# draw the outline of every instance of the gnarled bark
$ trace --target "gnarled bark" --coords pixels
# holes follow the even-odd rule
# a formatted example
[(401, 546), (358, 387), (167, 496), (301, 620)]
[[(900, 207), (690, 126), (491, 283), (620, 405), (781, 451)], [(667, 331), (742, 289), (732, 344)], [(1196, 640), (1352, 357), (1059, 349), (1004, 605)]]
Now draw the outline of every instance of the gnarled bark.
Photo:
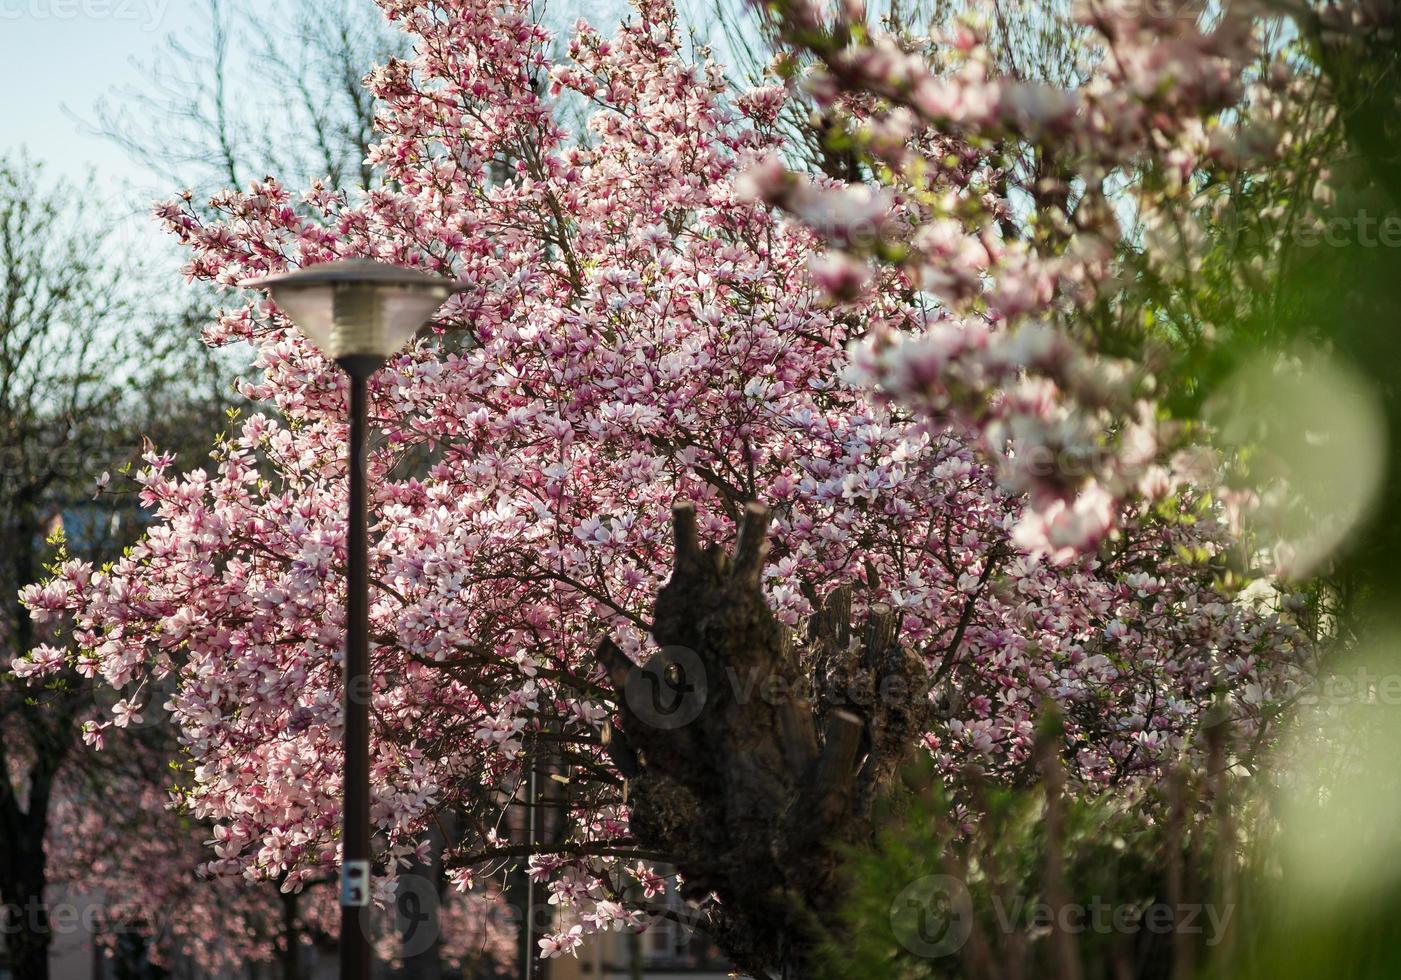
[[(597, 652), (619, 697), (619, 726), (608, 734), (609, 751), (627, 779), (632, 833), (645, 848), (668, 855), (684, 879), (684, 897), (699, 899), (715, 893), (713, 938), (736, 966), (759, 975), (802, 976), (806, 959), (821, 939), (840, 931), (837, 913), (843, 891), (839, 846), (869, 836), (871, 802), (887, 789), (925, 721), (928, 683), (922, 663), (897, 643), (898, 618), (887, 606), (873, 606), (860, 629), (852, 629), (850, 588), (837, 589), (822, 604), (801, 640), (774, 619), (760, 588), (770, 512), (750, 503), (742, 517), (734, 553), (699, 544), (693, 505), (674, 508), (675, 554), (673, 576), (657, 597), (652, 635), (663, 651), (645, 669), (634, 666), (609, 640)], [(674, 699), (665, 715), (646, 699), (657, 694), (659, 672)], [(644, 669), (655, 677), (643, 684)]]

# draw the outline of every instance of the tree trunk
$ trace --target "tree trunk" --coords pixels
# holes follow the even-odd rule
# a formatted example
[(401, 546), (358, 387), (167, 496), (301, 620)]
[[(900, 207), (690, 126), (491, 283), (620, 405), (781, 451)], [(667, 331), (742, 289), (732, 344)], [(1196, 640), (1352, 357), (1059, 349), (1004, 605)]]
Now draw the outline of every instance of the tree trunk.
[(129, 932), (123, 932), (117, 939), (114, 953), (113, 976), (116, 980), (165, 980), (169, 975), (169, 971), (152, 963), (150, 956), (151, 944), (145, 937)]
[[(430, 842), (427, 858), (421, 862), (416, 860), (400, 879), (400, 893), (396, 898), (397, 923), (402, 945), (404, 980), (442, 980), (444, 972), (439, 911), (443, 892), (442, 854), (445, 843), (445, 833), (436, 824), (430, 826), (427, 836)], [(451, 823), (451, 813), (443, 813), (438, 820)], [(448, 827), (448, 836), (452, 836), (452, 828)]]
[(4, 902), (6, 916), (4, 940), (9, 960), (9, 969), (15, 980), (49, 980), (49, 951), (52, 939), (47, 910), (43, 897), (46, 874), (44, 853), (41, 846), (30, 848), (27, 843), (20, 842), (19, 851), (8, 864), (14, 865), (13, 873), (0, 880), (0, 899)]
[(852, 591), (840, 587), (814, 605), (805, 638), (796, 637), (772, 617), (761, 588), (769, 511), (751, 502), (743, 513), (733, 554), (699, 544), (695, 508), (685, 503), (674, 508), (676, 551), (672, 577), (657, 597), (652, 635), (661, 652), (639, 669), (606, 639), (597, 654), (617, 695), (618, 726), (605, 732), (604, 741), (617, 768), (626, 778), (631, 831), (642, 846), (667, 858), (685, 878), (682, 897), (703, 902), (717, 895), (706, 931), (736, 967), (762, 977), (804, 978), (819, 942), (840, 938), (844, 847), (870, 838), (872, 801), (888, 790), (926, 720), (929, 680), (922, 663), (898, 643), (899, 617), (887, 606), (872, 603), (859, 624), (852, 621)]
[(280, 956), (282, 972), (282, 980), (302, 980), (302, 933), (298, 916), (299, 910), (299, 895), (291, 892), (279, 893), (282, 907), (281, 940)]
[(517, 942), (513, 976), (525, 978), (529, 960), (533, 953), (533, 940), (529, 926), (532, 910), (529, 895), (529, 883), (524, 861), (522, 860), (507, 869), (503, 877), (502, 890), (506, 903), (512, 911), (517, 923)]
[[(44, 845), (53, 777), (67, 748), (61, 730), (70, 724), (63, 718), (51, 723), (59, 730), (58, 736), (47, 728), (48, 720), (31, 707), (20, 705), (18, 721), (29, 724), (28, 738), (37, 752), (28, 774), (28, 793), (23, 809), (10, 773), (12, 759), (6, 754), (4, 741), (0, 738), (0, 901), (3, 905), (4, 940), (9, 959), (9, 968), (15, 980), (48, 980), (48, 953), (52, 937), (44, 896), (47, 874)], [(39, 528), (34, 516), (33, 500), (20, 495), (21, 518), (5, 529), (11, 537), (7, 544), (13, 584), (23, 586), (35, 581), (38, 564), (37, 547)], [(12, 634), (7, 638), (10, 656), (27, 653), (34, 643), (33, 625), (17, 596), (9, 597), (6, 612)]]

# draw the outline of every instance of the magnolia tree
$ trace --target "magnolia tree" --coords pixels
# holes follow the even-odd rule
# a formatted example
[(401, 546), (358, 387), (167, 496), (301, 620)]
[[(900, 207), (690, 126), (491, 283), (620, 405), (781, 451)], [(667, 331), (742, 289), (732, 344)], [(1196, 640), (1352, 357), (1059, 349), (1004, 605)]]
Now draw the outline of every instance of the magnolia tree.
[(278, 953), (281, 916), (274, 887), (269, 882), (254, 888), (236, 880), (201, 881), (196, 871), (205, 858), (203, 843), (209, 838), (208, 829), (169, 808), (169, 796), (158, 789), (160, 778), (112, 778), (98, 799), (79, 786), (65, 785), (50, 835), (51, 877), (91, 903), (84, 917), (96, 943), (111, 953), (122, 951), (124, 938), (138, 940), (148, 961), (169, 968), (173, 957), (184, 956), (211, 972), (240, 968), (246, 963), (272, 960)]
[[(951, 416), (968, 426), (996, 464), (999, 483), (1029, 500), (1013, 537), (1023, 547), (1065, 556), (1093, 548), (1143, 505), (1175, 496), (1177, 483), (1214, 483), (1200, 469), (1224, 464), (1185, 447), (1200, 443), (1207, 399), (1246, 382), (1228, 374), (1262, 347), (1267, 355), (1329, 329), (1317, 323), (1302, 331), (1285, 285), (1301, 239), (1324, 226), (1322, 203), (1348, 187), (1345, 138), (1368, 160), (1365, 102), (1347, 75), (1365, 76), (1382, 59), (1357, 56), (1366, 38), (1394, 33), (1397, 12), (1388, 4), (1299, 5), (1101, 2), (1029, 4), (1014, 0), (978, 0), (939, 7), (922, 31), (873, 17), (860, 0), (835, 4), (781, 0), (766, 23), (781, 47), (774, 73), (811, 100), (872, 178), (865, 183), (815, 182), (786, 169), (777, 154), (752, 169), (750, 193), (788, 211), (830, 243), (829, 288), (857, 294), (879, 261), (900, 269), (940, 310), (940, 321), (921, 331), (875, 330), (853, 357), (856, 376), (941, 425)], [(1308, 519), (1339, 525), (1335, 534), (1283, 535), (1271, 554), (1246, 556), (1267, 570), (1299, 577), (1316, 570), (1360, 515), (1333, 499), (1322, 499)], [(1349, 474), (1325, 498), (1347, 498), (1350, 484), (1376, 489), (1366, 463), (1341, 466)], [(1251, 491), (1224, 494), (1237, 520), (1261, 503)], [(1290, 476), (1305, 484), (1318, 455), (1305, 456)], [(1332, 379), (1338, 372), (1321, 358), (1305, 357)], [(1274, 389), (1301, 388), (1280, 375)]]
[[(208, 847), (219, 843), (220, 830), (192, 817), (180, 803), (180, 790), (159, 788), (179, 779), (160, 752), (123, 744), (120, 766), (104, 772), (96, 790), (79, 777), (62, 784), (49, 835), (50, 879), (86, 903), (74, 918), (55, 916), (56, 930), (75, 920), (109, 956), (121, 957), (135, 950), (151, 964), (170, 971), (183, 962), (210, 974), (242, 970), (252, 964), (278, 966), (282, 980), (308, 976), (316, 950), (334, 951), (341, 921), (330, 878), (296, 890), (280, 889), (281, 877), (254, 881), (207, 874)], [(517, 923), (496, 889), (443, 890), (444, 879), (427, 862), (404, 871), (397, 903), (367, 913), (378, 956), (390, 964), (430, 953), (443, 965), (481, 975), (504, 970), (514, 957)]]
[[(612, 38), (580, 23), (558, 62), (527, 4), (382, 0), (386, 15), (414, 36), (415, 58), (377, 68), (368, 81), (383, 107), (373, 159), (388, 181), (354, 200), (317, 184), (297, 192), (271, 180), (218, 196), (209, 212), (186, 197), (161, 207), (160, 216), (191, 250), (190, 277), (229, 286), (247, 277), (338, 257), (372, 256), (468, 281), (421, 338), (371, 380), (373, 817), (378, 830), (380, 900), (388, 900), (435, 813), (455, 811), (466, 831), (446, 860), (459, 887), (524, 857), (559, 915), (541, 950), (567, 954), (591, 931), (641, 928), (656, 914), (703, 925), (742, 970), (799, 973), (840, 894), (836, 845), (860, 839), (907, 752), (927, 751), (951, 780), (970, 766), (1000, 779), (1031, 779), (1036, 722), (1049, 701), (1063, 720), (1062, 758), (1074, 781), (1091, 790), (1152, 778), (1190, 752), (1202, 710), (1218, 700), (1252, 741), (1269, 737), (1260, 694), (1288, 683), (1304, 651), (1289, 617), (1238, 600), (1222, 583), (1232, 543), (1228, 515), (1205, 486), (1162, 466), (1140, 502), (1114, 494), (1042, 495), (1052, 476), (1019, 483), (978, 453), (988, 417), (1029, 425), (1060, 403), (1019, 368), (1056, 363), (1108, 399), (1126, 388), (1088, 371), (1048, 333), (1004, 338), (995, 322), (952, 319), (913, 270), (895, 266), (852, 279), (816, 233), (754, 200), (779, 185), (792, 198), (835, 188), (774, 176), (781, 84), (728, 97), (720, 67), (684, 48), (670, 5), (644, 1)], [(170, 710), (194, 772), (184, 807), (216, 825), (209, 874), (277, 879), (291, 892), (333, 874), (338, 862), (345, 511), (345, 383), (273, 306), (248, 298), (209, 329), (209, 342), (253, 344), (258, 372), (242, 389), (264, 407), (221, 441), (206, 467), (183, 471), (154, 451), (137, 478), (154, 523), (129, 555), (102, 570), (74, 561), (24, 598), (38, 620), (69, 623), (82, 653), (41, 645), (15, 671), (34, 678), (68, 666), (122, 688), (141, 677), (178, 679)], [(872, 349), (895, 337), (929, 350), (984, 350), (985, 412), (940, 424), (868, 391)], [(511, 842), (500, 828), (529, 768), (548, 770), (560, 829), (549, 844)], [(881, 225), (914, 205), (842, 192), (817, 218), (846, 228), (849, 207)], [(1030, 266), (1019, 287), (1028, 310), (1058, 287)], [(125, 700), (86, 733), (96, 743), (142, 708)], [(920, 377), (972, 395), (942, 355)], [(951, 254), (989, 247), (957, 226), (941, 225)], [(1151, 416), (1120, 436), (1155, 460)], [(590, 107), (578, 132), (560, 122), (581, 103)], [(675, 875), (687, 905), (667, 904)]]
[(869, 22), (861, 2), (830, 9), (802, 0), (777, 5), (777, 29), (791, 47), (777, 67), (839, 119), (880, 181), (827, 187), (786, 171), (776, 156), (753, 170), (752, 193), (791, 212), (834, 244), (832, 286), (853, 293), (869, 278), (868, 257), (895, 263), (941, 310), (941, 321), (918, 333), (877, 333), (856, 357), (860, 376), (928, 414), (965, 419), (998, 460), (1002, 484), (1029, 497), (1017, 538), (1023, 545), (1066, 556), (1092, 548), (1114, 528), (1124, 498), (1160, 498), (1174, 492), (1173, 468), (1156, 465), (1173, 444), (1155, 409), (1155, 365), (1141, 344), (1158, 306), (1146, 283), (1190, 273), (1200, 250), (1184, 223), (1195, 223), (1192, 176), (1202, 167), (1229, 167), (1252, 148), (1242, 135), (1247, 126), (1219, 121), (1223, 109), (1250, 110), (1238, 80), (1255, 53), (1249, 20), (1230, 7), (1211, 30), (1199, 24), (1196, 4), (1086, 4), (1081, 19), (1103, 32), (1050, 46), (1060, 87), (998, 60), (997, 23), (1006, 48), (1012, 30), (992, 13), (1072, 27), (1062, 9), (1028, 11), (1020, 3), (973, 3), (931, 25), (932, 36), (887, 31)]

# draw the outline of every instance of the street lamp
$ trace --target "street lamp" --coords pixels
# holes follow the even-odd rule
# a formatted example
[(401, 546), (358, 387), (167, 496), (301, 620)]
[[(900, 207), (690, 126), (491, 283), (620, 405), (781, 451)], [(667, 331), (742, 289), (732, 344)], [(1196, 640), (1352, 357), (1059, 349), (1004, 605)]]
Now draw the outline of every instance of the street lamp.
[(344, 798), (341, 889), (342, 921), (340, 951), (342, 980), (369, 980), (372, 954), (363, 911), (370, 903), (369, 748), (368, 704), (372, 689), (368, 675), (368, 542), (365, 455), (367, 420), (367, 378), (409, 341), (461, 284), (412, 269), (367, 259), (346, 259), (303, 267), (292, 272), (244, 281), (240, 286), (266, 289), (273, 301), (326, 357), (335, 361), (350, 377), (348, 573), (346, 599), (346, 649), (344, 663)]

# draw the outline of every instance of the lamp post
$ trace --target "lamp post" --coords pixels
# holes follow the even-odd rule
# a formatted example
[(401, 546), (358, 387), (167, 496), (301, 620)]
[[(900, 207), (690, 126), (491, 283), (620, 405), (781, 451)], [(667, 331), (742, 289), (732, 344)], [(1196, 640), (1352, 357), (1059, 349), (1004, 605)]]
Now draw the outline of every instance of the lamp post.
[(415, 270), (371, 260), (346, 259), (304, 267), (292, 272), (244, 281), (241, 286), (266, 289), (273, 301), (326, 357), (335, 361), (349, 376), (349, 520), (347, 536), (346, 643), (344, 662), (344, 749), (340, 967), (342, 980), (369, 980), (372, 957), (365, 912), (370, 903), (369, 732), (368, 704), (373, 689), (368, 674), (368, 528), (366, 481), (367, 379), (410, 340), (460, 284)]

